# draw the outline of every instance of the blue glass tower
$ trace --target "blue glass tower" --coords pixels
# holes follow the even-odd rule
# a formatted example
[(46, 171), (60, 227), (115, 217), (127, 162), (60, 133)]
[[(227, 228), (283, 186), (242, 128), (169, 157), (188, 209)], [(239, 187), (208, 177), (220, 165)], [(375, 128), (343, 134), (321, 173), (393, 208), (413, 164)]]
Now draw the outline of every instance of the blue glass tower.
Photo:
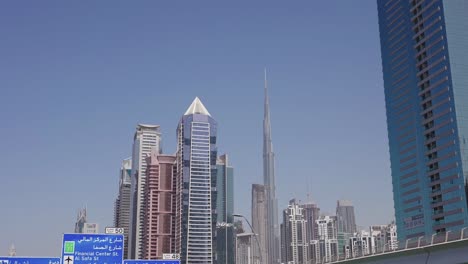
[(466, 140), (468, 135), (468, 4), (464, 0), (378, 0), (378, 11), (389, 144), (395, 212), (399, 240), (431, 235), (435, 233), (458, 230), (468, 225), (467, 201), (468, 147)]
[(217, 194), (216, 185), (217, 167), (216, 169), (217, 153), (216, 142), (217, 124), (197, 96), (182, 118), (177, 129), (178, 144), (177, 155), (176, 199), (175, 240), (175, 250), (181, 254), (181, 260), (183, 264), (211, 264), (216, 263), (216, 222), (217, 218), (216, 203)]
[(224, 154), (219, 157), (217, 161), (217, 204), (216, 208), (217, 212), (217, 224), (218, 224), (216, 241), (217, 247), (217, 264), (235, 264), (235, 245), (234, 228), (228, 224), (234, 225), (234, 220), (233, 216), (234, 210), (234, 198), (233, 177), (234, 169), (229, 163), (228, 155)]

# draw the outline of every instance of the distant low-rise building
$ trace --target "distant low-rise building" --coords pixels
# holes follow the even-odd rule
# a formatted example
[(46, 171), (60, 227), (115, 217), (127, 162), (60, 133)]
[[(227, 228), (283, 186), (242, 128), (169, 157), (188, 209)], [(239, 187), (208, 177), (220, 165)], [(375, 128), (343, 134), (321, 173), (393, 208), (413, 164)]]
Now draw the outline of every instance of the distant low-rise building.
[(362, 232), (357, 232), (349, 239), (349, 243), (346, 247), (346, 256), (347, 258), (352, 257), (352, 258), (369, 255), (375, 253), (375, 246), (374, 237), (370, 235), (370, 233), (366, 231), (360, 231)]
[(397, 228), (394, 222), (387, 225), (378, 225), (370, 226), (370, 235), (374, 237), (376, 250), (378, 252), (389, 251), (398, 249)]

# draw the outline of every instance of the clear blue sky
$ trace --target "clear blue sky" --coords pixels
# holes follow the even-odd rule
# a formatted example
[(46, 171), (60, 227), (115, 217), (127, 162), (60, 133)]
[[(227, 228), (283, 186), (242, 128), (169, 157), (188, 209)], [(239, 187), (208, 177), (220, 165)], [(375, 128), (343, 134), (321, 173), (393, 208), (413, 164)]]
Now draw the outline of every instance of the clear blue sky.
[(276, 175), (280, 209), (285, 208), (289, 199), (295, 197), (305, 202), (308, 193), (324, 212), (334, 213), (337, 199), (349, 199), (354, 202), (358, 225), (385, 224), (393, 219), (393, 207), (376, 4), (374, 0), (356, 1), (335, 1), (236, 1), (227, 3), (216, 1), (1, 1), (0, 6), (0, 139), (1, 180), (0, 189), (0, 255), (7, 254), (10, 243), (15, 243), (19, 255), (59, 256), (62, 233), (73, 232), (77, 209), (87, 205), (89, 221), (99, 223), (102, 228), (112, 225), (114, 200), (118, 190), (118, 174), (121, 160), (130, 156), (135, 125), (140, 122), (158, 124), (162, 127), (164, 153), (175, 152), (177, 122), (197, 95), (218, 122), (219, 154), (228, 153), (235, 168), (235, 212), (250, 216), (251, 183), (262, 183), (263, 67), (268, 67), (273, 142), (276, 155)]

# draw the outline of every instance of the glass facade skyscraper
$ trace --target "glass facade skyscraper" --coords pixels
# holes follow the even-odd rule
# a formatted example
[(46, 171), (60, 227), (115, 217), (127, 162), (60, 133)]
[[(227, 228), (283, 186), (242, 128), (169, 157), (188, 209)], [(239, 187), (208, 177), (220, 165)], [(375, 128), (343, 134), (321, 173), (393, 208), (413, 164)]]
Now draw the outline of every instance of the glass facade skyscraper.
[(466, 141), (468, 134), (468, 2), (461, 0), (378, 0), (378, 11), (389, 144), (395, 212), (399, 240), (431, 235), (435, 233), (458, 230), (468, 225), (467, 200), (468, 146)]
[(217, 243), (217, 264), (235, 264), (235, 240), (234, 227), (232, 226), (220, 224), (223, 223), (234, 224), (233, 214), (234, 206), (234, 199), (233, 176), (234, 168), (230, 166), (228, 156), (225, 154), (219, 157), (217, 161), (217, 204), (216, 208), (217, 212), (217, 224), (218, 222), (216, 245)]
[(217, 194), (216, 189), (216, 167), (217, 151), (216, 144), (217, 124), (197, 97), (181, 119), (177, 129), (178, 146), (176, 159), (177, 163), (176, 206), (175, 243), (176, 253), (180, 253), (182, 264), (210, 264), (215, 263), (216, 241), (216, 222), (217, 218), (216, 205)]
[(355, 218), (354, 207), (351, 201), (345, 200), (338, 200), (337, 203), (336, 211), (337, 223), (338, 232), (353, 234), (357, 231), (356, 228)]
[(336, 222), (337, 228), (338, 249), (340, 255), (345, 255), (344, 249), (347, 244), (349, 240), (357, 231), (355, 218), (354, 207), (351, 201), (345, 200), (338, 200), (337, 203), (336, 212), (337, 224)]

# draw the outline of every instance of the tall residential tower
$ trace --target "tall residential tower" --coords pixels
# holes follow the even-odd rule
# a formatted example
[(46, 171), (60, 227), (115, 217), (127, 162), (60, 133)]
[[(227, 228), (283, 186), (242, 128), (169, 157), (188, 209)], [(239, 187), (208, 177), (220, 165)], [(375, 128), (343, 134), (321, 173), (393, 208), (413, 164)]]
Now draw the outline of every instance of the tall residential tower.
[(158, 153), (161, 153), (160, 141), (161, 141), (160, 125), (154, 125), (138, 124), (134, 137), (132, 160), (131, 191), (131, 213), (129, 238), (128, 253), (128, 257), (131, 259), (137, 259), (142, 258), (142, 245), (144, 213), (146, 174), (146, 170), (147, 166), (146, 161), (146, 157), (151, 154), (152, 149), (156, 149)]
[(176, 166), (175, 162), (176, 157), (172, 155), (168, 155), (158, 154), (155, 148), (146, 159), (147, 168), (146, 173), (145, 195), (144, 210), (145, 216), (143, 222), (142, 249), (142, 259), (162, 259), (163, 254), (174, 252), (175, 238), (174, 240), (175, 200)]
[(122, 165), (120, 169), (120, 173), (119, 190), (118, 196), (115, 202), (114, 221), (114, 227), (124, 228), (124, 249), (123, 256), (124, 254), (124, 259), (128, 259), (128, 237), (130, 226), (130, 212), (131, 204), (130, 200), (131, 186), (131, 158), (123, 160)]
[(468, 5), (466, 0), (378, 0), (378, 11), (388, 132), (392, 177), (394, 203), (399, 240), (404, 241), (409, 238), (428, 237), (435, 233), (459, 230), (468, 225), (467, 191), (468, 159)]
[(267, 253), (269, 260), (265, 264), (276, 264), (280, 262), (280, 232), (278, 222), (278, 208), (276, 195), (275, 176), (275, 171), (274, 156), (271, 133), (270, 115), (268, 91), (267, 87), (266, 68), (265, 70), (264, 89), (265, 93), (264, 108), (263, 135), (263, 168), (264, 184), (266, 191), (266, 210), (267, 218), (266, 216), (267, 224), (266, 229), (267, 249)]
[(310, 241), (307, 241), (306, 220), (304, 217), (304, 209), (294, 199), (289, 202), (288, 208), (283, 211), (283, 222), (281, 226), (282, 235), (282, 239), (281, 243), (283, 248), (281, 257), (283, 263), (305, 264), (309, 263), (308, 258), (308, 246)]

